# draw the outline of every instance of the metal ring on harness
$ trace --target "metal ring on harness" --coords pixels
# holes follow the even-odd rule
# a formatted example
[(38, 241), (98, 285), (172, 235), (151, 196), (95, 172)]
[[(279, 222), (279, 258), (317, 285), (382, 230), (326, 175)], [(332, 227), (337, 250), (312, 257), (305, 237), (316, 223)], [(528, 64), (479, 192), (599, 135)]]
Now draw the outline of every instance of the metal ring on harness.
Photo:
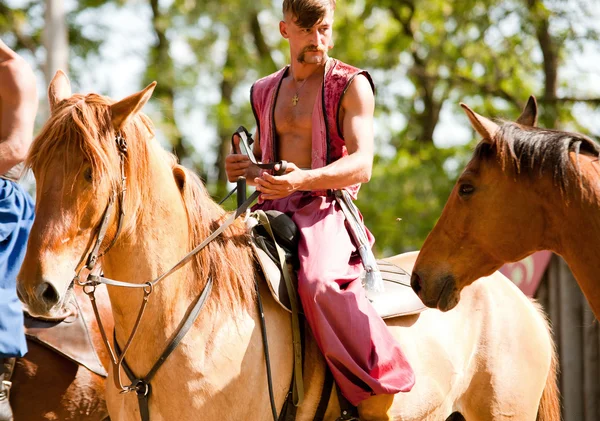
[(141, 379), (139, 379), (136, 383), (131, 386), (131, 388), (135, 391), (138, 396), (148, 396), (148, 395), (150, 391), (150, 384)]

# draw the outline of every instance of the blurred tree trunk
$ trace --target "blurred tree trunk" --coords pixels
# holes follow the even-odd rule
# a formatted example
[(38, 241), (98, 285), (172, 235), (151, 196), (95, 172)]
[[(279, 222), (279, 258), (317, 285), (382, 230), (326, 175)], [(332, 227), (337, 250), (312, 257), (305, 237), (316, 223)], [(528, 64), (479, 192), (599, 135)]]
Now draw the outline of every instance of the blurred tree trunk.
[(441, 108), (448, 94), (446, 92), (439, 101), (433, 94), (439, 79), (434, 75), (430, 75), (428, 71), (428, 63), (429, 55), (423, 57), (418, 48), (418, 43), (413, 28), (417, 4), (412, 0), (401, 0), (391, 4), (389, 8), (391, 15), (400, 25), (402, 34), (411, 40), (409, 51), (414, 62), (409, 72), (409, 76), (416, 89), (416, 100), (422, 105), (418, 109), (413, 105), (409, 119), (411, 123), (407, 129), (407, 136), (419, 144), (433, 144), (433, 134), (439, 120)]
[(233, 90), (236, 83), (234, 66), (235, 68), (236, 41), (232, 34), (228, 43), (227, 55), (223, 70), (223, 76), (220, 85), (221, 101), (220, 99), (218, 114), (221, 118), (218, 118), (217, 127), (220, 144), (216, 160), (218, 191), (219, 195), (223, 191), (227, 181), (227, 176), (224, 166), (225, 158), (230, 152), (230, 141), (233, 128), (227, 123), (231, 121), (230, 110), (232, 103)]
[[(65, 9), (63, 0), (45, 0), (45, 24), (42, 33), (42, 38), (46, 54), (46, 61), (42, 66), (47, 87), (58, 70), (63, 70), (68, 76), (69, 72), (69, 43)], [(41, 101), (38, 111), (38, 116), (43, 122), (49, 114), (49, 108), (46, 101)], [(21, 35), (18, 39), (21, 41), (27, 36)]]
[(62, 70), (68, 74), (68, 34), (67, 30), (65, 9), (63, 0), (46, 0), (45, 20), (45, 24), (43, 32), (43, 40), (46, 51), (46, 62), (44, 68), (44, 72), (47, 84), (49, 84), (57, 70)]
[(173, 150), (180, 161), (188, 157), (188, 152), (185, 147), (182, 133), (178, 128), (175, 116), (175, 87), (176, 81), (173, 61), (170, 55), (170, 43), (167, 35), (167, 31), (170, 26), (170, 19), (169, 14), (161, 12), (158, 0), (150, 0), (152, 12), (152, 25), (156, 38), (156, 42), (151, 48), (146, 77), (148, 83), (155, 79), (158, 82), (153, 95), (159, 104), (164, 123), (161, 127), (165, 133), (172, 146)]
[(535, 34), (543, 56), (544, 90), (543, 96), (541, 99), (544, 104), (544, 112), (540, 114), (541, 126), (548, 128), (553, 128), (557, 126), (559, 117), (557, 91), (559, 59), (560, 45), (553, 38), (550, 32), (549, 12), (540, 0), (527, 0), (527, 5), (529, 9), (532, 21), (535, 27)]

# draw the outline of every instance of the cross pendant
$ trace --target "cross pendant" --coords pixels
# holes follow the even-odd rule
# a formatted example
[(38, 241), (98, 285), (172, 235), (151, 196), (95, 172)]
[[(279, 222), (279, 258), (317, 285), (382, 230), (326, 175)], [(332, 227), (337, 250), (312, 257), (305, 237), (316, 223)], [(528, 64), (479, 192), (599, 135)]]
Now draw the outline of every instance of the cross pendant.
[(299, 100), (298, 94), (295, 94), (292, 99), (292, 102), (293, 106), (296, 106)]

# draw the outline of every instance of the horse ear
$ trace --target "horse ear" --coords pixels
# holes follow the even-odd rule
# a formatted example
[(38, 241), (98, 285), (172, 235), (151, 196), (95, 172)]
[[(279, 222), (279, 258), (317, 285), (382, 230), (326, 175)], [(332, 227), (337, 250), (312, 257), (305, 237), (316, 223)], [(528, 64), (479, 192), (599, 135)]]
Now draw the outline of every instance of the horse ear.
[(50, 83), (48, 89), (48, 97), (51, 114), (55, 109), (58, 103), (72, 96), (71, 88), (69, 79), (66, 75), (62, 70), (58, 70), (53, 78)]
[(536, 127), (537, 125), (537, 104), (536, 99), (532, 94), (529, 98), (527, 103), (523, 110), (523, 111), (519, 117), (516, 122), (519, 124), (527, 126)]
[(491, 143), (493, 143), (495, 135), (499, 129), (499, 126), (491, 120), (476, 113), (465, 104), (460, 102), (461, 107), (463, 108), (469, 119), (472, 126), (484, 139)]
[(154, 81), (141, 91), (131, 95), (111, 105), (111, 117), (114, 130), (118, 132), (125, 126), (130, 117), (138, 113), (150, 98), (157, 83)]

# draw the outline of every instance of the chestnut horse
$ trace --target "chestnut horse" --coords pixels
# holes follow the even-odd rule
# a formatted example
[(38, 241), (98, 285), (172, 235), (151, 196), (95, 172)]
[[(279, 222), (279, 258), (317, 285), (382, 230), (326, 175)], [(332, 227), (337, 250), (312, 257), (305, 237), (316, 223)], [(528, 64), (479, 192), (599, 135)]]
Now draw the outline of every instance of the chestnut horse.
[[(106, 278), (141, 286), (167, 272), (218, 227), (229, 215), (212, 200), (198, 178), (175, 161), (154, 139), (150, 120), (139, 111), (150, 97), (155, 84), (116, 103), (98, 94), (72, 95), (68, 79), (59, 71), (48, 88), (52, 115), (34, 142), (28, 160), (38, 182), (37, 212), (18, 286), (23, 299), (40, 313), (59, 305), (90, 249), (96, 248), (98, 231), (106, 234), (100, 248)], [(270, 420), (271, 414), (255, 285), (257, 275), (244, 222), (238, 219), (187, 263), (147, 290), (124, 288), (120, 282), (108, 287), (115, 323), (115, 337), (133, 374), (141, 378), (149, 372), (207, 285), (212, 285), (212, 291), (188, 333), (150, 381), (149, 416), (150, 420)], [(463, 419), (456, 412), (469, 420), (557, 420), (555, 357), (550, 333), (542, 313), (501, 274), (480, 281), (451, 314), (429, 309), (417, 315), (386, 320), (416, 373), (416, 384), (409, 393), (370, 398), (362, 408), (361, 419), (430, 420)], [(267, 323), (275, 405), (281, 409), (293, 375), (291, 317), (273, 299), (262, 279), (259, 286)], [(324, 382), (325, 364), (313, 340), (307, 337), (304, 362), (305, 396), (297, 414), (297, 420), (313, 420)], [(141, 415), (136, 393), (119, 393), (120, 389), (128, 391), (125, 373), (114, 363), (107, 384), (107, 403), (111, 418), (122, 421), (140, 421)], [(334, 420), (341, 414), (334, 391), (323, 419)], [(399, 255), (389, 259), (410, 272), (416, 254)], [(108, 203), (122, 203), (107, 218)], [(145, 298), (146, 310), (140, 320), (137, 314)], [(388, 409), (390, 418), (373, 416)]]
[(425, 304), (446, 311), (458, 302), (461, 290), (478, 278), (492, 273), (505, 263), (518, 261), (539, 250), (552, 250), (566, 260), (594, 312), (596, 318), (600, 318), (600, 286), (598, 279), (600, 268), (600, 146), (584, 135), (534, 127), (537, 119), (537, 106), (534, 96), (530, 98), (518, 122), (503, 122), (499, 124), (477, 114), (462, 103), (474, 129), (484, 138), (477, 146), (473, 157), (458, 180), (436, 225), (425, 241), (413, 273), (412, 284)]
[[(28, 353), (22, 358), (18, 358), (13, 372), (10, 399), (15, 421), (46, 421), (50, 420), (73, 421), (100, 421), (108, 419), (108, 412), (105, 401), (105, 388), (106, 378), (67, 358), (55, 351), (33, 340), (27, 339)], [(75, 294), (89, 333), (99, 358), (105, 368), (109, 368), (109, 357), (102, 344), (101, 336), (91, 305), (82, 290), (78, 289)], [(101, 314), (108, 330), (112, 327), (112, 316), (106, 288), (98, 290), (97, 298)]]

